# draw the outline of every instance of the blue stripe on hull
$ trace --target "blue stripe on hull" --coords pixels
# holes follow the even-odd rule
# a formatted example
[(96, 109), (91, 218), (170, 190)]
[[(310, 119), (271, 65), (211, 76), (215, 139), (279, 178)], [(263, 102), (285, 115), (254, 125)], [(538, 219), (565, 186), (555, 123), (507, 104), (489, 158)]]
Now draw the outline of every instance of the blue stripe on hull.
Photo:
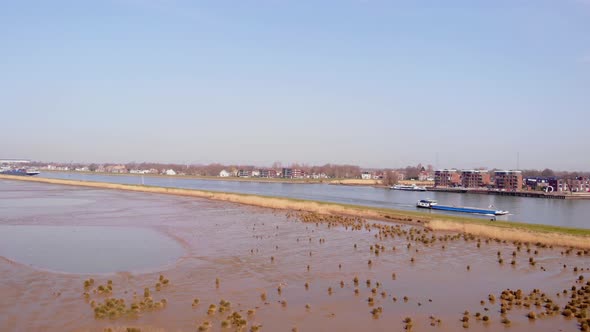
[(493, 210), (489, 210), (473, 208), (456, 207), (440, 205), (434, 205), (430, 207), (435, 210), (439, 210), (450, 211), (467, 213), (480, 214), (490, 214), (495, 215), (497, 211)]

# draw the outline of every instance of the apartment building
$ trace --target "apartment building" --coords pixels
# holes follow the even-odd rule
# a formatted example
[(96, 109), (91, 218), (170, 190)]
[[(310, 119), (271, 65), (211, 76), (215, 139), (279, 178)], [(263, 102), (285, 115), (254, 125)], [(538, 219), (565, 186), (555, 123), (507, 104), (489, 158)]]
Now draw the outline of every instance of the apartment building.
[(434, 179), (435, 183), (435, 187), (454, 187), (460, 185), (461, 181), (460, 173), (454, 169), (444, 169), (435, 171), (435, 175)]
[(509, 171), (495, 171), (494, 176), (495, 188), (502, 190), (513, 191), (522, 189), (523, 180), (521, 171), (507, 170)]
[(277, 171), (273, 169), (260, 169), (259, 172), (259, 176), (262, 178), (276, 178), (277, 176)]
[(491, 178), (489, 172), (486, 170), (462, 170), (461, 175), (461, 186), (467, 188), (480, 188), (489, 186), (491, 182)]
[(302, 170), (294, 168), (283, 168), (282, 171), (282, 177), (285, 178), (302, 178), (304, 177), (304, 173)]

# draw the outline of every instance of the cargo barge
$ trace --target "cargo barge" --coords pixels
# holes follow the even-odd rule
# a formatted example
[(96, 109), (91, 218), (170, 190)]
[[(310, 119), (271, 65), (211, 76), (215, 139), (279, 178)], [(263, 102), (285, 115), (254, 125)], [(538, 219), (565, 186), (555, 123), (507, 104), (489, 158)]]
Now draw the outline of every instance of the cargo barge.
[(416, 205), (419, 208), (425, 208), (435, 210), (464, 213), (499, 216), (497, 215), (505, 215), (509, 213), (509, 211), (499, 210), (495, 210), (491, 209), (491, 207), (487, 209), (471, 207), (463, 207), (444, 205), (440, 205), (434, 200), (428, 199), (424, 199), (419, 201)]

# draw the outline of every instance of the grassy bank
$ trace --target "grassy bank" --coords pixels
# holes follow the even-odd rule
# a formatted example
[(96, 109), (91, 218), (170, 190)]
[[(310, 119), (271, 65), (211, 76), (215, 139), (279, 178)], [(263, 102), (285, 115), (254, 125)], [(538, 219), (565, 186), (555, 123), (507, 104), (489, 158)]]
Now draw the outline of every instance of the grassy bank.
[(483, 219), (443, 215), (413, 211), (409, 211), (345, 204), (288, 198), (198, 190), (149, 186), (70, 180), (26, 177), (0, 175), (0, 179), (45, 183), (63, 185), (83, 186), (88, 187), (187, 196), (196, 197), (276, 209), (314, 212), (324, 214), (340, 214), (372, 219), (386, 220), (423, 225), (438, 230), (465, 232), (481, 236), (511, 241), (517, 241), (538, 242), (550, 245), (570, 246), (580, 248), (590, 249), (590, 230), (535, 224), (497, 221), (491, 222)]

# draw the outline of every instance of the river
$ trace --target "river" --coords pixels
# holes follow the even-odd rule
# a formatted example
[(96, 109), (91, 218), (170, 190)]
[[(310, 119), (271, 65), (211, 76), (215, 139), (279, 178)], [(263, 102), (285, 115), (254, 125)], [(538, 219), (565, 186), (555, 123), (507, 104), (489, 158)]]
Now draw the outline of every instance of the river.
[[(400, 191), (379, 188), (360, 186), (348, 186), (324, 184), (296, 184), (290, 183), (212, 180), (171, 177), (158, 177), (131, 175), (113, 175), (78, 173), (46, 172), (40, 174), (40, 177), (126, 184), (142, 184), (154, 186), (177, 188), (197, 189), (224, 192), (241, 193), (312, 200), (416, 211), (415, 203), (419, 200), (425, 198), (436, 199), (440, 204), (451, 205), (481, 207), (486, 208), (491, 205), (498, 209), (511, 211), (509, 215), (497, 218), (502, 220), (580, 228), (589, 228), (590, 200), (564, 200), (473, 194), (467, 194), (436, 192), (422, 192)], [(446, 213), (436, 211), (430, 213)]]

